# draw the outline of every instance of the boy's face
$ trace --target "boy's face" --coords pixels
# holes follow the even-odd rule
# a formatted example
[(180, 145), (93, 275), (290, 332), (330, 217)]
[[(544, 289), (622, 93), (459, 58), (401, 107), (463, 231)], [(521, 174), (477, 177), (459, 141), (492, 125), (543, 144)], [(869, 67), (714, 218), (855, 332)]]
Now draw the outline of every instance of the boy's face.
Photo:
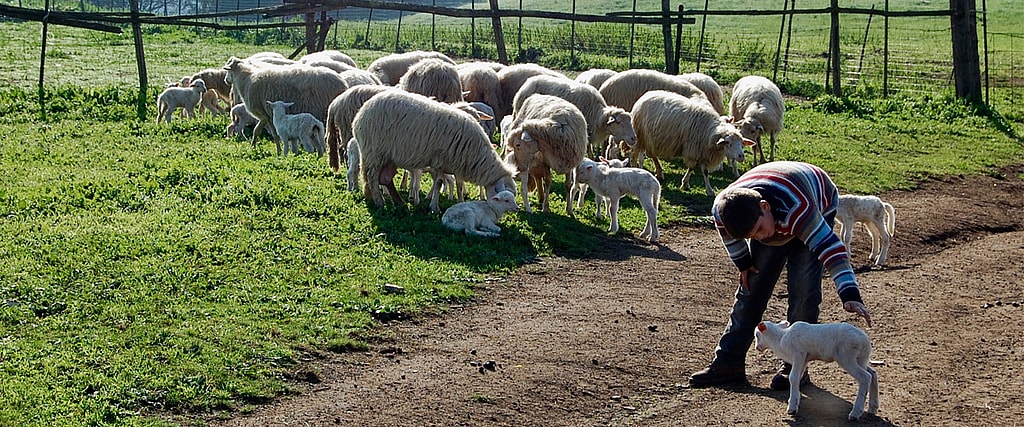
[(775, 235), (775, 222), (771, 212), (771, 207), (766, 201), (762, 200), (759, 205), (761, 209), (760, 215), (755, 223), (753, 228), (746, 237), (755, 240), (763, 241), (768, 239)]

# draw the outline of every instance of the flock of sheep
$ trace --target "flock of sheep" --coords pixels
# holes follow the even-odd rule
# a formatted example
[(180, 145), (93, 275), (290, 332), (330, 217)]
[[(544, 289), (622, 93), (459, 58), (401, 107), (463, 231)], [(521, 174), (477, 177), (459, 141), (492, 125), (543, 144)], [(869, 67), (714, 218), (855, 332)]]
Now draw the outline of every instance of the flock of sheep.
[[(156, 122), (170, 122), (175, 109), (182, 108), (186, 117), (194, 115), (194, 108), (231, 116), (227, 136), (242, 135), (255, 145), (265, 131), (276, 142), (278, 154), (309, 152), (328, 156), (328, 164), (336, 174), (346, 162), (349, 191), (361, 188), (365, 197), (381, 207), (385, 202), (383, 187), (394, 204), (405, 203), (394, 180), (402, 169), (409, 174), (409, 199), (418, 204), (422, 172), (434, 177), (429, 193), (431, 212), (439, 212), (439, 196), (446, 191), (459, 199), (458, 215), (445, 215), (444, 224), (449, 228), (477, 235), (496, 236), (500, 230), (495, 224), (505, 212), (519, 210), (514, 197), (520, 193), (524, 211), (533, 212), (528, 193), (535, 192), (542, 211), (548, 212), (553, 173), (565, 176), (566, 215), (574, 216), (574, 203), (580, 206), (588, 189), (595, 190), (598, 217), (604, 206), (610, 218), (609, 232), (618, 231), (618, 200), (626, 194), (638, 198), (648, 218), (640, 237), (654, 243), (658, 240), (657, 218), (663, 174), (661, 160), (679, 160), (688, 168), (680, 186), (688, 189), (691, 175), (700, 170), (707, 195), (715, 195), (707, 175), (729, 162), (738, 177), (737, 163), (746, 162), (745, 147), (752, 147), (755, 163), (774, 160), (775, 136), (783, 127), (784, 103), (778, 86), (761, 76), (746, 76), (735, 82), (727, 109), (721, 87), (709, 76), (695, 72), (676, 76), (652, 70), (636, 69), (619, 72), (600, 68), (582, 72), (575, 79), (536, 64), (458, 63), (438, 52), (417, 51), (385, 55), (362, 69), (350, 56), (338, 51), (321, 51), (292, 61), (277, 53), (259, 53), (243, 59), (231, 57), (223, 67), (206, 69), (170, 85), (157, 97), (160, 113)], [(481, 187), (481, 202), (465, 202), (467, 181)], [(760, 148), (761, 135), (768, 135), (772, 147), (766, 159)], [(652, 158), (654, 174), (642, 168), (646, 157)], [(491, 143), (498, 129), (500, 145)]]

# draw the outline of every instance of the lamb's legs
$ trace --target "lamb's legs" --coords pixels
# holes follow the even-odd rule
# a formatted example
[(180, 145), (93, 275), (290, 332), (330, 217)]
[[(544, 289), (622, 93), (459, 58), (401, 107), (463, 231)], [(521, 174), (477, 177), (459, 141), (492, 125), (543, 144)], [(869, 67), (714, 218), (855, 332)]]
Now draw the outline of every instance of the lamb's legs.
[(877, 413), (880, 405), (879, 399), (878, 380), (878, 376), (876, 371), (869, 366), (864, 367), (871, 375), (871, 382), (869, 392), (870, 393), (869, 398), (870, 401), (868, 407), (867, 412), (872, 414)]
[(657, 241), (659, 236), (657, 225), (657, 209), (654, 205), (653, 197), (649, 198), (643, 197), (640, 201), (643, 208), (646, 214), (647, 220), (646, 226), (640, 236), (641, 238), (648, 237), (649, 242), (653, 243)]
[(800, 382), (807, 367), (806, 354), (802, 353), (793, 354), (793, 359), (792, 366), (789, 377), (790, 387), (790, 394), (788, 404), (787, 413), (792, 415), (797, 413), (801, 397), (800, 390)]
[(610, 219), (610, 226), (608, 232), (615, 233), (619, 231), (618, 214), (619, 206), (621, 195), (610, 193), (606, 196), (609, 201), (609, 206), (608, 210)]
[(872, 382), (874, 375), (858, 363), (854, 355), (845, 355), (845, 358), (835, 361), (845, 370), (858, 382), (858, 392), (856, 398), (849, 416), (849, 420), (855, 420), (860, 418), (864, 412), (865, 404)]

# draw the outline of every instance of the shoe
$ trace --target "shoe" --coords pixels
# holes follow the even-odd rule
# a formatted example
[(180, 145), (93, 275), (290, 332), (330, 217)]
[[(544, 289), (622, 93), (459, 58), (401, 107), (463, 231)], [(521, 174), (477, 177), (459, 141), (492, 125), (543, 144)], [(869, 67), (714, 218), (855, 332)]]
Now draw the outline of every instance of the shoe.
[[(789, 363), (784, 362), (776, 375), (771, 379), (770, 388), (777, 391), (789, 390), (790, 386), (789, 377), (792, 367)], [(800, 386), (802, 387), (810, 383), (809, 373), (805, 372), (800, 381)]]
[(730, 384), (745, 383), (747, 380), (744, 365), (730, 365), (712, 362), (708, 367), (691, 375), (689, 379), (690, 386), (697, 388)]

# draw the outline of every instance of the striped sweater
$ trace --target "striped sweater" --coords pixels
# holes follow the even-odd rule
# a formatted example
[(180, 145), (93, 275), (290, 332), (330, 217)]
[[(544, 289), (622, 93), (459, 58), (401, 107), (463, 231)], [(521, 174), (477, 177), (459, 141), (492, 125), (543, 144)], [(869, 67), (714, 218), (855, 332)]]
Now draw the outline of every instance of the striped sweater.
[[(832, 230), (832, 224), (838, 204), (838, 189), (825, 172), (817, 166), (798, 162), (771, 162), (756, 167), (744, 174), (722, 192), (735, 188), (748, 188), (758, 191), (771, 206), (777, 231), (774, 236), (761, 242), (767, 245), (782, 245), (797, 237), (807, 245), (829, 272), (835, 283), (837, 293), (843, 302), (853, 301), (862, 302), (846, 248)], [(742, 271), (750, 267), (752, 263), (747, 242), (743, 239), (736, 239), (727, 233), (717, 210), (713, 208), (712, 215), (719, 233), (732, 261)]]

